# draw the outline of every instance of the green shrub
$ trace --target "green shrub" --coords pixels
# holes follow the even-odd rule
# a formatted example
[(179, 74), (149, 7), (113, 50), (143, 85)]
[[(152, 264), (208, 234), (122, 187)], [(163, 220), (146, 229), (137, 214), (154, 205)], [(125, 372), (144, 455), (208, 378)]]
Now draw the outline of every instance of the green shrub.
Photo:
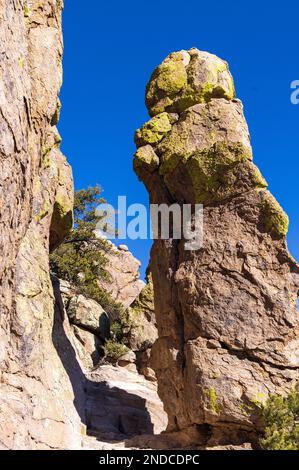
[(91, 298), (100, 303), (106, 311), (108, 315), (118, 316), (123, 307), (120, 304), (114, 301), (110, 294), (100, 287), (98, 280), (102, 278), (109, 281), (110, 277), (106, 269), (107, 261), (106, 254), (112, 249), (106, 240), (95, 237), (95, 228), (101, 217), (96, 214), (96, 208), (100, 203), (105, 202), (100, 196), (101, 190), (98, 185), (84, 189), (75, 192), (74, 207), (74, 229), (64, 242), (50, 255), (50, 266), (52, 271), (59, 277), (68, 281), (77, 287), (78, 291), (87, 297)]
[(264, 449), (273, 450), (299, 450), (299, 382), (293, 391), (285, 397), (279, 396), (271, 396), (262, 408), (262, 412), (265, 425), (264, 435), (261, 441), (261, 445)]
[(124, 340), (124, 336), (123, 326), (121, 322), (119, 321), (115, 321), (111, 326), (110, 328), (112, 337), (115, 341), (120, 342)]
[(133, 328), (134, 324), (130, 308), (127, 309), (123, 308), (118, 310), (118, 315), (116, 319), (111, 326), (111, 330), (112, 338), (119, 342), (127, 344), (131, 329)]
[(112, 361), (113, 362), (117, 362), (118, 359), (122, 356), (127, 353), (128, 349), (125, 345), (112, 339), (108, 340), (107, 340), (104, 346), (104, 352), (105, 358)]
[(103, 307), (110, 318), (116, 319), (112, 324), (111, 329), (112, 337), (104, 344), (104, 354), (107, 359), (116, 362), (119, 357), (126, 353), (128, 349), (125, 345), (126, 335), (129, 329), (127, 313), (122, 305), (114, 300), (109, 293), (99, 286), (99, 279), (110, 280), (110, 276), (106, 269), (107, 261), (106, 255), (111, 249), (110, 245), (103, 239), (97, 238), (95, 235), (96, 226), (100, 218), (96, 213), (96, 208), (101, 202), (105, 202), (100, 196), (101, 191), (99, 186), (94, 186), (87, 189), (76, 191), (74, 203), (74, 229), (67, 239), (50, 255), (50, 266), (52, 271), (59, 277), (68, 281), (77, 288), (78, 292), (96, 301)]

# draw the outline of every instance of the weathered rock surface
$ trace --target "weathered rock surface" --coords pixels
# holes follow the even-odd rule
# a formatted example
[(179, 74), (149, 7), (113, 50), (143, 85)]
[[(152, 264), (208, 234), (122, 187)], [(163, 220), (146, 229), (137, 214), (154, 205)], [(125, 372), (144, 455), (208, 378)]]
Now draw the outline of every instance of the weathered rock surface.
[(145, 285), (143, 281), (140, 278), (139, 270), (140, 266), (140, 261), (137, 260), (124, 244), (117, 247), (111, 243), (111, 250), (106, 255), (108, 262), (106, 267), (105, 267), (110, 276), (110, 280), (106, 281), (101, 279), (100, 282), (101, 287), (111, 294), (112, 298), (117, 302), (122, 304), (125, 308), (129, 307), (139, 294)]
[(86, 411), (87, 415), (87, 425), (91, 434), (96, 433), (99, 439), (103, 435), (120, 440), (134, 435), (159, 433), (165, 429), (167, 425), (167, 417), (162, 404), (158, 397), (155, 384), (146, 380), (136, 372), (133, 372), (122, 367), (115, 367), (111, 365), (104, 365), (99, 368), (88, 375)]
[[(136, 435), (158, 433), (164, 430), (167, 424), (167, 417), (157, 393), (157, 385), (148, 381), (138, 373), (134, 363), (135, 355), (132, 351), (122, 358), (123, 364), (119, 366), (113, 366), (108, 364), (93, 366), (97, 349), (93, 345), (92, 337), (96, 339), (95, 335), (76, 326), (70, 324), (63, 300), (58, 280), (54, 278), (54, 289), (56, 301), (56, 309), (57, 347), (63, 364), (68, 372), (75, 395), (75, 405), (82, 422), (83, 435), (79, 447), (88, 448), (109, 448), (107, 443), (112, 442), (116, 445), (111, 447), (118, 447), (116, 443), (124, 441)], [(95, 439), (88, 437), (93, 435)], [(129, 369), (128, 365), (134, 366)]]
[(109, 337), (109, 319), (107, 315), (103, 309), (98, 303), (91, 299), (88, 299), (81, 294), (77, 294), (70, 299), (67, 306), (67, 313), (70, 320), (74, 325), (80, 326), (88, 330), (97, 335), (104, 340)]
[(77, 353), (80, 360), (84, 366), (87, 370), (91, 369), (96, 366), (97, 366), (102, 356), (102, 349), (103, 343), (98, 336), (87, 330), (85, 330), (75, 325), (71, 325), (72, 330), (74, 335), (74, 341)]
[(195, 251), (185, 250), (186, 240), (155, 240), (151, 254), (151, 266), (155, 295), (155, 307), (159, 338), (152, 349), (153, 363), (158, 379), (159, 391), (169, 418), (168, 431), (184, 430), (196, 425), (206, 427), (206, 439), (213, 445), (254, 441), (261, 427), (257, 403), (262, 402), (272, 393), (285, 394), (298, 379), (299, 359), (298, 313), (296, 305), (299, 285), (299, 267), (288, 252), (285, 238), (288, 226), (288, 217), (267, 189), (267, 184), (253, 163), (249, 135), (241, 102), (235, 98), (233, 82), (226, 63), (211, 54), (193, 49), (172, 54), (154, 71), (147, 87), (146, 101), (150, 114), (155, 117), (136, 132), (136, 142), (139, 147), (134, 158), (134, 169), (149, 191), (151, 204), (199, 203), (204, 205), (203, 247)]
[(1, 45), (0, 80), (0, 159), (0, 207), (0, 248), (1, 254), (0, 285), (0, 367), (1, 373), (0, 396), (0, 447), (4, 449), (74, 448), (81, 445), (81, 420), (74, 404), (75, 397), (68, 374), (63, 365), (57, 349), (59, 342), (54, 324), (54, 297), (49, 274), (48, 259), (49, 245), (54, 248), (72, 227), (73, 188), (71, 170), (59, 149), (60, 138), (56, 128), (59, 107), (58, 96), (62, 74), (61, 66), (62, 48), (61, 23), (61, 9), (63, 2), (44, 0), (40, 2), (0, 1), (0, 41)]
[(89, 299), (78, 293), (77, 289), (68, 282), (57, 278), (56, 276), (52, 275), (52, 281), (55, 288), (56, 299), (59, 298), (61, 304), (60, 308), (62, 312), (61, 316), (67, 316), (70, 326), (72, 341), (75, 346), (76, 352), (85, 370), (89, 370), (98, 364), (103, 354), (102, 348), (105, 340), (110, 336), (110, 324), (108, 316), (100, 305), (92, 299)]
[(151, 348), (158, 337), (158, 333), (156, 323), (154, 307), (154, 295), (151, 275), (149, 274), (147, 278), (147, 283), (138, 296), (128, 309), (127, 313), (128, 317), (128, 321), (130, 325), (130, 329), (128, 337), (128, 342), (130, 347), (136, 354), (136, 364), (139, 371), (142, 374), (149, 380), (154, 381), (156, 380), (155, 374), (151, 366), (150, 360), (151, 356)]
[[(78, 342), (77, 347), (79, 356), (86, 366), (90, 368), (98, 364), (103, 354), (102, 346), (104, 345), (104, 341), (110, 337), (110, 321), (109, 317), (99, 303), (87, 298), (78, 292), (78, 289), (65, 280), (56, 280), (59, 284), (59, 290), (64, 306), (65, 311), (71, 324), (75, 337), (75, 342)], [(157, 331), (154, 312), (153, 291), (152, 282), (150, 278), (148, 282), (137, 297), (124, 313), (127, 324), (126, 328), (123, 326), (126, 339), (126, 343), (129, 348), (128, 355), (134, 357), (134, 360), (122, 358), (118, 360), (118, 364), (136, 370), (136, 365), (140, 373), (153, 380), (155, 376), (153, 371), (150, 367), (150, 351), (153, 344), (157, 338)], [(121, 269), (126, 270), (126, 266), (124, 264)], [(128, 252), (130, 260), (133, 255)]]
[(147, 283), (138, 296), (128, 309), (128, 314), (130, 325), (129, 340), (131, 348), (135, 351), (139, 351), (147, 349), (152, 346), (157, 338), (157, 332), (154, 309), (154, 295), (152, 281), (150, 276)]

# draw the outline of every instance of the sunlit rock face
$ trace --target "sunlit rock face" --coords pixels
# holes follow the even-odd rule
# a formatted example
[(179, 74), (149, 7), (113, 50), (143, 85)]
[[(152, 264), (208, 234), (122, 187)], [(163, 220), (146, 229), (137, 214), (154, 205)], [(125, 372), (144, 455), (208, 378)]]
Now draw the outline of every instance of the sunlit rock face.
[(149, 191), (151, 203), (204, 204), (203, 247), (190, 252), (185, 249), (186, 240), (155, 240), (151, 251), (151, 262), (155, 299), (155, 308), (159, 337), (152, 350), (152, 360), (158, 379), (159, 391), (169, 418), (169, 430), (180, 430), (202, 425), (210, 444), (255, 441), (261, 428), (259, 405), (271, 394), (285, 394), (298, 379), (299, 358), (298, 353), (298, 312), (296, 306), (299, 283), (299, 267), (287, 251), (286, 240), (288, 217), (267, 189), (267, 183), (253, 162), (249, 134), (241, 103), (235, 96), (233, 81), (226, 62), (213, 55), (193, 48), (189, 51), (181, 51), (171, 54), (155, 69), (146, 89), (146, 103), (152, 119), (137, 130), (135, 139), (138, 149), (134, 157), (134, 169)]
[(54, 323), (54, 297), (49, 272), (48, 252), (59, 244), (72, 228), (73, 185), (71, 169), (59, 149), (60, 137), (56, 128), (60, 106), (58, 97), (62, 76), (61, 62), (62, 56), (61, 15), (62, 1), (42, 0), (41, 2), (4, 0), (0, 2), (0, 42), (1, 46), (0, 83), (1, 130), (0, 137), (0, 208), (0, 250), (1, 254), (0, 285), (0, 367), (1, 371), (0, 400), (0, 447), (15, 449), (79, 448), (84, 427), (80, 415), (80, 377), (76, 377), (78, 384), (71, 383), (70, 377), (73, 366), (70, 356), (69, 370), (65, 369), (61, 356), (61, 350), (66, 350), (69, 341), (62, 325), (64, 320), (58, 316)]
[(111, 243), (110, 250), (105, 254), (107, 261), (106, 269), (108, 274), (108, 279), (99, 279), (99, 283), (102, 288), (110, 294), (115, 301), (121, 304), (124, 308), (128, 308), (140, 293), (143, 288), (144, 288), (145, 284), (140, 278), (139, 268), (141, 264), (128, 249), (126, 245), (121, 245), (118, 247)]

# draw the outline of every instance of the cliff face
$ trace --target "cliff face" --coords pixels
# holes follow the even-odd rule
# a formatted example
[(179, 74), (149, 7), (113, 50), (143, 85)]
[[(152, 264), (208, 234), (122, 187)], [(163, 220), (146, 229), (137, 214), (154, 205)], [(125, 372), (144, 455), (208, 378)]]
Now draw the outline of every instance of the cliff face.
[(59, 149), (60, 138), (56, 128), (60, 107), (58, 99), (62, 73), (61, 67), (62, 53), (61, 17), (62, 0), (43, 0), (39, 2), (15, 0), (0, 0), (0, 33), (1, 52), (0, 73), (0, 159), (0, 208), (0, 249), (1, 253), (0, 286), (1, 311), (0, 320), (0, 360), (1, 374), (0, 397), (0, 448), (70, 448), (78, 446), (81, 425), (81, 421), (74, 405), (74, 392), (68, 376), (56, 351), (63, 340), (59, 335), (59, 322), (53, 330), (54, 312), (54, 298), (49, 273), (48, 260), (49, 244), (52, 249), (60, 242), (72, 227), (73, 184), (71, 170)]
[(235, 96), (233, 81), (225, 62), (210, 54), (192, 49), (172, 54), (155, 70), (147, 86), (146, 101), (152, 119), (136, 132), (137, 151), (134, 158), (134, 169), (149, 191), (151, 204), (202, 203), (204, 207), (203, 246), (198, 251), (185, 250), (185, 240), (155, 240), (151, 254), (151, 266), (155, 295), (155, 307), (159, 336), (152, 353), (159, 386), (159, 392), (169, 417), (169, 431), (195, 428), (204, 430), (208, 444), (254, 441), (261, 427), (258, 405), (271, 394), (285, 394), (298, 378), (298, 313), (296, 305), (299, 285), (298, 266), (288, 252), (285, 239), (289, 219), (267, 189), (267, 184), (252, 161), (251, 145), (241, 102)]

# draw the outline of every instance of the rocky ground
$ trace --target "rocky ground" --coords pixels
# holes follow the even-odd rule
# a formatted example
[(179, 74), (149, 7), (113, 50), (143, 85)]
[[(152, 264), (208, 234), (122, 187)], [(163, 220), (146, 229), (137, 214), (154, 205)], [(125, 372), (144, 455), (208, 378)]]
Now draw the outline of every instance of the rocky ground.
[(86, 405), (88, 434), (95, 438), (87, 437), (83, 442), (84, 447), (90, 445), (97, 448), (109, 448), (110, 443), (117, 447), (124, 448), (132, 436), (158, 434), (166, 429), (167, 423), (167, 417), (164, 411), (162, 403), (158, 396), (156, 383), (147, 380), (136, 371), (128, 370), (124, 367), (107, 365), (103, 365), (87, 376), (88, 381), (86, 389), (87, 401)]

